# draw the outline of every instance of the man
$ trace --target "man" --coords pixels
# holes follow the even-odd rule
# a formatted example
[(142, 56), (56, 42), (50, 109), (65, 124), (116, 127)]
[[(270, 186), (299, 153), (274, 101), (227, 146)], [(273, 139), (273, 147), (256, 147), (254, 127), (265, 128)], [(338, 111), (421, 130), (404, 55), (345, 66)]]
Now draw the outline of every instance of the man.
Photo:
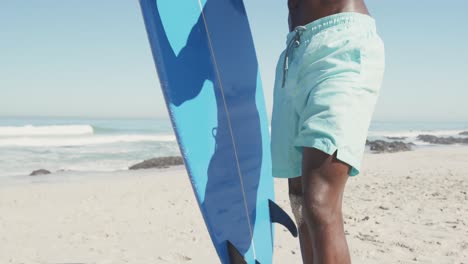
[(370, 16), (363, 0), (288, 0), (290, 32), (287, 37), (287, 45), (278, 62), (275, 85), (272, 125), (272, 142), (273, 176), (283, 178), (289, 178), (289, 190), (292, 208), (300, 233), (300, 244), (304, 263), (313, 264), (346, 264), (351, 262), (344, 231), (342, 212), (342, 201), (345, 185), (349, 176), (358, 175), (370, 122), (381, 84), (384, 70), (384, 49), (382, 41), (376, 32), (375, 22)]

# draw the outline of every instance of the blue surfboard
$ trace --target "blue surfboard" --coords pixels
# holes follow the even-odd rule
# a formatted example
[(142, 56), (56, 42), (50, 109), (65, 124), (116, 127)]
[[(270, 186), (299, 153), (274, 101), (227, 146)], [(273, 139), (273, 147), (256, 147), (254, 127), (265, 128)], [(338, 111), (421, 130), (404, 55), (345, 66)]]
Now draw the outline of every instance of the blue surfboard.
[(297, 231), (292, 221), (274, 202), (273, 178), (271, 174), (270, 143), (267, 115), (254, 45), (244, 5), (242, 0), (140, 0), (144, 20), (163, 92), (174, 129), (198, 203), (217, 253), (222, 263), (272, 263), (273, 237), (272, 222), (280, 222), (285, 225), (296, 235)]

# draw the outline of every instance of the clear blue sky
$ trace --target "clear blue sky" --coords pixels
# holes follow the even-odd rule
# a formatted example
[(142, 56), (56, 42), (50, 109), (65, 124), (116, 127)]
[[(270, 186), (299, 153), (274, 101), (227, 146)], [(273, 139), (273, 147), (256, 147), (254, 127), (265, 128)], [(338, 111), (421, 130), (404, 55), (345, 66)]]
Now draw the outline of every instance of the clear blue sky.
[[(167, 116), (137, 0), (114, 1), (110, 0), (50, 0), (30, 1), (3, 1), (0, 5), (0, 116), (51, 116), (118, 117), (132, 117)], [(396, 0), (386, 1), (368, 0), (367, 4), (378, 25), (378, 29), (386, 44), (387, 58), (387, 69), (382, 92), (375, 114), (375, 120), (400, 121), (468, 121), (468, 14), (468, 0), (437, 1), (433, 0), (418, 1)], [(244, 0), (249, 14), (256, 44), (269, 112), (272, 104), (272, 90), (275, 65), (279, 54), (284, 47), (287, 30), (287, 17), (286, 0)]]

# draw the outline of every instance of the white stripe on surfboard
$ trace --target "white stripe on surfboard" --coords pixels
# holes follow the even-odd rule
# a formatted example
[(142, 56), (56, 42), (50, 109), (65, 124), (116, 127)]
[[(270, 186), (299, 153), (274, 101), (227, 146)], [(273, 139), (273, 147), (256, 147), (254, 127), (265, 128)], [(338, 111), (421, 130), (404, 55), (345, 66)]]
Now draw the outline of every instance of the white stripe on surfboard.
[[(206, 18), (203, 10), (203, 6), (200, 0), (198, 0), (202, 16), (207, 34), (208, 40), (210, 47), (210, 51), (212, 55), (219, 84), (227, 117), (228, 124), (231, 136), (233, 147), (235, 154), (236, 163), (240, 182), (241, 186), (244, 203), (251, 239), (253, 250), (254, 259), (256, 259), (255, 243), (254, 243), (252, 226), (247, 203), (246, 198), (242, 174), (239, 161), (237, 150), (233, 133), (231, 121), (225, 97), (224, 90), (217, 62), (212, 43), (211, 36), (210, 36)], [(211, 1), (217, 1), (213, 0)]]

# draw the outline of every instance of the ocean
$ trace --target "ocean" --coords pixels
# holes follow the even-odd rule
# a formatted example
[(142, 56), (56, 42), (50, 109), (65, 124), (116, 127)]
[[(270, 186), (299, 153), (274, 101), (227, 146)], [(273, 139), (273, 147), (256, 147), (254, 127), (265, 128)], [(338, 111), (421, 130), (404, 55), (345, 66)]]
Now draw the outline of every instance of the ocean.
[(145, 159), (166, 156), (176, 156), (180, 154), (169, 120), (163, 119), (94, 119), (60, 118), (0, 118), (0, 177), (4, 176), (27, 175), (35, 170), (43, 168), (52, 172), (61, 170), (82, 171), (108, 171), (125, 170), (130, 166)]
[[(25, 118), (0, 118), (0, 177), (7, 176), (25, 176), (38, 169), (46, 169), (52, 172), (58, 171), (99, 172), (126, 170), (129, 166), (149, 158), (180, 155), (179, 150), (169, 119), (95, 119), (73, 118)], [(439, 136), (452, 136), (457, 137), (460, 132), (468, 130), (468, 122), (463, 123), (397, 122), (373, 122), (369, 132), (369, 139), (388, 139), (385, 137), (404, 137), (406, 142), (412, 142), (421, 147), (428, 144), (418, 141), (416, 137), (420, 134), (427, 134)]]

